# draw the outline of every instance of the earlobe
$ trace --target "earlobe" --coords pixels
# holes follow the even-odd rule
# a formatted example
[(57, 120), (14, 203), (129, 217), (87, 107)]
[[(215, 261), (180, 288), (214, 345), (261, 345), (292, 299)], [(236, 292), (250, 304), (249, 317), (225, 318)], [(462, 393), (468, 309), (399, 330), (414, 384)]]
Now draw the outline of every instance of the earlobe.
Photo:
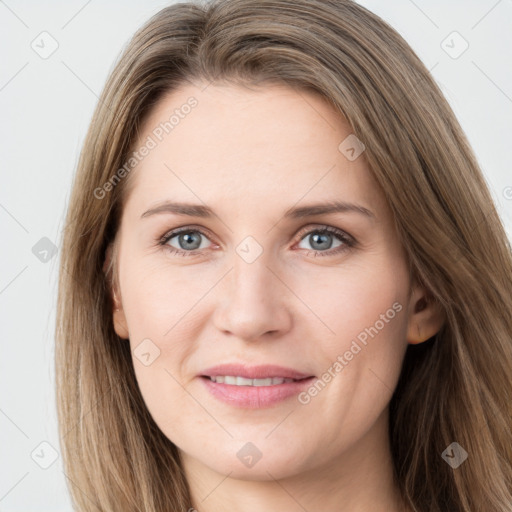
[(411, 296), (409, 307), (409, 314), (407, 334), (407, 342), (410, 344), (418, 344), (426, 341), (439, 332), (443, 325), (445, 320), (445, 316), (443, 311), (437, 302), (433, 300), (432, 296), (423, 288), (417, 288)]
[(113, 319), (114, 329), (117, 335), (122, 339), (129, 339), (128, 329), (127, 327), (126, 318), (122, 307), (114, 309), (113, 315)]

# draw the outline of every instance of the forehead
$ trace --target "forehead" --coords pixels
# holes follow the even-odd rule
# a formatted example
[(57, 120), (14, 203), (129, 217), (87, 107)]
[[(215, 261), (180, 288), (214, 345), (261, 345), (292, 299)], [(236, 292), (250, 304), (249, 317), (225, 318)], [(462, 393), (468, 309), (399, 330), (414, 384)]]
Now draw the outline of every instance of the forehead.
[(268, 212), (281, 211), (300, 201), (314, 202), (320, 199), (358, 201), (374, 207), (382, 206), (382, 197), (369, 171), (363, 153), (353, 161), (340, 149), (340, 144), (353, 134), (351, 128), (341, 115), (319, 95), (278, 85), (259, 86), (250, 89), (240, 85), (203, 84), (186, 84), (167, 94), (156, 104), (142, 127), (135, 149), (145, 146), (152, 147), (137, 165), (131, 177), (133, 181), (130, 201), (140, 209), (158, 201), (173, 200), (200, 202), (210, 205), (260, 213), (263, 205)]

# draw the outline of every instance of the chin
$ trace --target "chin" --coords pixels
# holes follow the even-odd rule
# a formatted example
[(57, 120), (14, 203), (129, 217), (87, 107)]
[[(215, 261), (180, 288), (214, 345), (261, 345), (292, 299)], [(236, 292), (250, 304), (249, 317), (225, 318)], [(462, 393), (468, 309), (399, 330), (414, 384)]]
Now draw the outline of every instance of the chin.
[(203, 460), (202, 463), (208, 466), (214, 471), (221, 474), (229, 475), (229, 478), (252, 481), (268, 481), (290, 477), (299, 472), (300, 468), (285, 458), (279, 459), (272, 457), (263, 457), (251, 467), (247, 467), (236, 458), (226, 457), (226, 461), (219, 461)]

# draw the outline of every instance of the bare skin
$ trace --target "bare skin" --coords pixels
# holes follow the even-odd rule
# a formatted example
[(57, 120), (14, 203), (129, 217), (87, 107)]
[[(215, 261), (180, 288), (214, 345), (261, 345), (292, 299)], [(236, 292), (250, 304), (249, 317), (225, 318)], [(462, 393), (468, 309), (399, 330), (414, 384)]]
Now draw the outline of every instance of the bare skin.
[[(394, 482), (387, 427), (389, 401), (398, 379), (407, 344), (424, 342), (441, 328), (441, 317), (429, 306), (417, 312), (416, 305), (426, 292), (410, 283), (405, 258), (385, 199), (370, 172), (363, 153), (352, 161), (337, 147), (353, 132), (345, 121), (321, 97), (279, 86), (250, 89), (232, 85), (187, 84), (163, 98), (154, 108), (140, 133), (139, 147), (171, 113), (193, 95), (199, 103), (136, 165), (117, 240), (119, 285), (115, 290), (118, 310), (113, 313), (117, 334), (130, 343), (137, 380), (148, 409), (164, 434), (180, 448), (194, 506), (199, 512), (242, 511), (402, 511)], [(249, 409), (222, 402), (208, 391), (200, 372), (213, 365), (233, 362), (251, 365), (273, 364), (292, 368), (321, 380), (332, 376), (322, 389), (292, 396), (270, 406)], [(288, 209), (337, 200), (364, 207), (371, 215), (351, 210), (299, 218), (284, 217)], [(158, 208), (168, 201), (207, 205), (216, 213), (211, 218), (180, 215)], [(250, 441), (262, 457), (251, 467), (237, 454)], [(173, 229), (189, 227), (188, 243), (198, 241), (192, 250), (179, 235), (160, 240)], [(350, 237), (340, 239), (336, 233), (317, 234), (326, 225)], [(136, 354), (144, 339), (145, 359), (155, 360), (146, 366)], [(363, 345), (360, 340), (371, 326), (374, 330)], [(260, 255), (249, 263), (244, 254)], [(173, 248), (190, 254), (173, 254)]]

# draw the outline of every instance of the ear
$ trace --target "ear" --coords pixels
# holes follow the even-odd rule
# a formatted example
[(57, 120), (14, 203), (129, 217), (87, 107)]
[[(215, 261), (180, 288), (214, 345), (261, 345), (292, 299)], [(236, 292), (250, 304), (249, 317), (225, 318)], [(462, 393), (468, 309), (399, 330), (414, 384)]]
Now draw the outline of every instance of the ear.
[(129, 336), (126, 319), (118, 287), (117, 282), (113, 275), (113, 243), (110, 243), (106, 249), (103, 267), (109, 290), (110, 300), (113, 318), (114, 329), (117, 335), (122, 339), (128, 339)]
[(409, 311), (407, 334), (407, 340), (409, 344), (419, 344), (429, 339), (440, 331), (445, 321), (445, 315), (443, 310), (426, 289), (418, 286), (413, 291), (410, 298), (408, 311)]

